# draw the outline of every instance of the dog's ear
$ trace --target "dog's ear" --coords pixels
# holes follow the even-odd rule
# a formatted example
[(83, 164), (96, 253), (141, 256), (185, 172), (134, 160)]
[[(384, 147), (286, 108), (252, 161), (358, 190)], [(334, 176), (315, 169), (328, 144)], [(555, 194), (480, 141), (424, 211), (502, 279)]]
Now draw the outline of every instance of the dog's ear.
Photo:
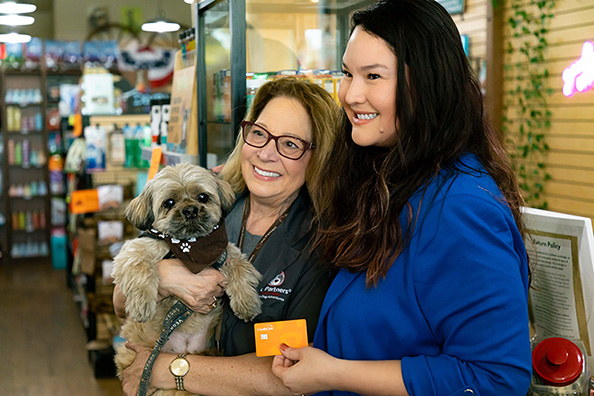
[(140, 195), (132, 200), (126, 209), (125, 214), (126, 218), (130, 221), (130, 223), (140, 230), (146, 230), (151, 227), (155, 219), (152, 207), (153, 184), (150, 180)]
[(225, 218), (233, 206), (235, 199), (235, 195), (229, 183), (223, 180), (216, 176), (217, 184), (217, 188), (219, 195), (221, 204), (222, 214), (223, 218)]

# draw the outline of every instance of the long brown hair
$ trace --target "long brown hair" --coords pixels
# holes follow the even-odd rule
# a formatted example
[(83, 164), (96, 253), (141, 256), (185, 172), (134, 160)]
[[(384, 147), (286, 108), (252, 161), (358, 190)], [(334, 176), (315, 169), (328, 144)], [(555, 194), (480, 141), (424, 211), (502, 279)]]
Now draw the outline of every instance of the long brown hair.
[[(409, 201), (414, 193), (427, 187), (430, 181), (443, 169), (454, 169), (457, 160), (465, 153), (474, 153), (497, 184), (512, 212), (520, 232), (524, 234), (520, 211), (523, 200), (508, 157), (497, 132), (486, 119), (480, 86), (470, 67), (462, 47), (458, 30), (448, 13), (435, 0), (391, 0), (377, 2), (368, 9), (355, 13), (352, 20), (353, 29), (358, 26), (370, 34), (385, 40), (397, 56), (396, 115), (398, 142), (391, 148), (357, 146), (351, 138), (351, 124), (343, 113), (342, 130), (330, 158), (331, 165), (323, 174), (325, 194), (318, 205), (321, 209), (320, 228), (316, 242), (323, 250), (327, 260), (337, 268), (345, 268), (354, 272), (366, 271), (366, 286), (376, 285), (386, 274), (393, 262), (408, 244), (416, 219)], [(400, 213), (406, 213), (406, 224), (401, 224)]]

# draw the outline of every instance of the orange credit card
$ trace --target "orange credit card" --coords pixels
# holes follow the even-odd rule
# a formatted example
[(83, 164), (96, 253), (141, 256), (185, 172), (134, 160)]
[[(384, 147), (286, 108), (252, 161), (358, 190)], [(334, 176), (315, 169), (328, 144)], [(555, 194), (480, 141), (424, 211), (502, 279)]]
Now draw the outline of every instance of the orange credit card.
[(282, 342), (291, 347), (296, 348), (305, 347), (308, 345), (307, 326), (305, 318), (296, 320), (281, 321), (264, 323), (257, 323), (254, 325), (255, 335), (256, 355), (260, 357), (277, 355), (281, 354), (279, 347)]

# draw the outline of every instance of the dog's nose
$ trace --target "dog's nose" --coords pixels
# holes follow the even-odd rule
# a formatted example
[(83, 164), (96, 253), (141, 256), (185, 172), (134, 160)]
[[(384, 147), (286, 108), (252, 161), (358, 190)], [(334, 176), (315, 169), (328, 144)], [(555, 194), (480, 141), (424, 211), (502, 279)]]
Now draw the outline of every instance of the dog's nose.
[(186, 219), (192, 219), (197, 217), (198, 213), (198, 208), (195, 206), (188, 206), (182, 210), (182, 213)]

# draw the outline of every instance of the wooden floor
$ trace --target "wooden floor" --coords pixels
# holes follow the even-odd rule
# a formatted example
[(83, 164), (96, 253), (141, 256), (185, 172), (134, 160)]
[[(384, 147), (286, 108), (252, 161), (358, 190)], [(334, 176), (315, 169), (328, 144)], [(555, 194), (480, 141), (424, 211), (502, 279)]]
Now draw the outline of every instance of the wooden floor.
[(72, 297), (72, 292), (66, 285), (66, 277), (63, 270), (55, 270), (47, 263), (10, 265), (0, 262), (0, 395), (39, 396), (122, 396), (120, 381), (114, 378), (96, 379), (87, 357), (85, 331), (78, 317), (78, 311)]

